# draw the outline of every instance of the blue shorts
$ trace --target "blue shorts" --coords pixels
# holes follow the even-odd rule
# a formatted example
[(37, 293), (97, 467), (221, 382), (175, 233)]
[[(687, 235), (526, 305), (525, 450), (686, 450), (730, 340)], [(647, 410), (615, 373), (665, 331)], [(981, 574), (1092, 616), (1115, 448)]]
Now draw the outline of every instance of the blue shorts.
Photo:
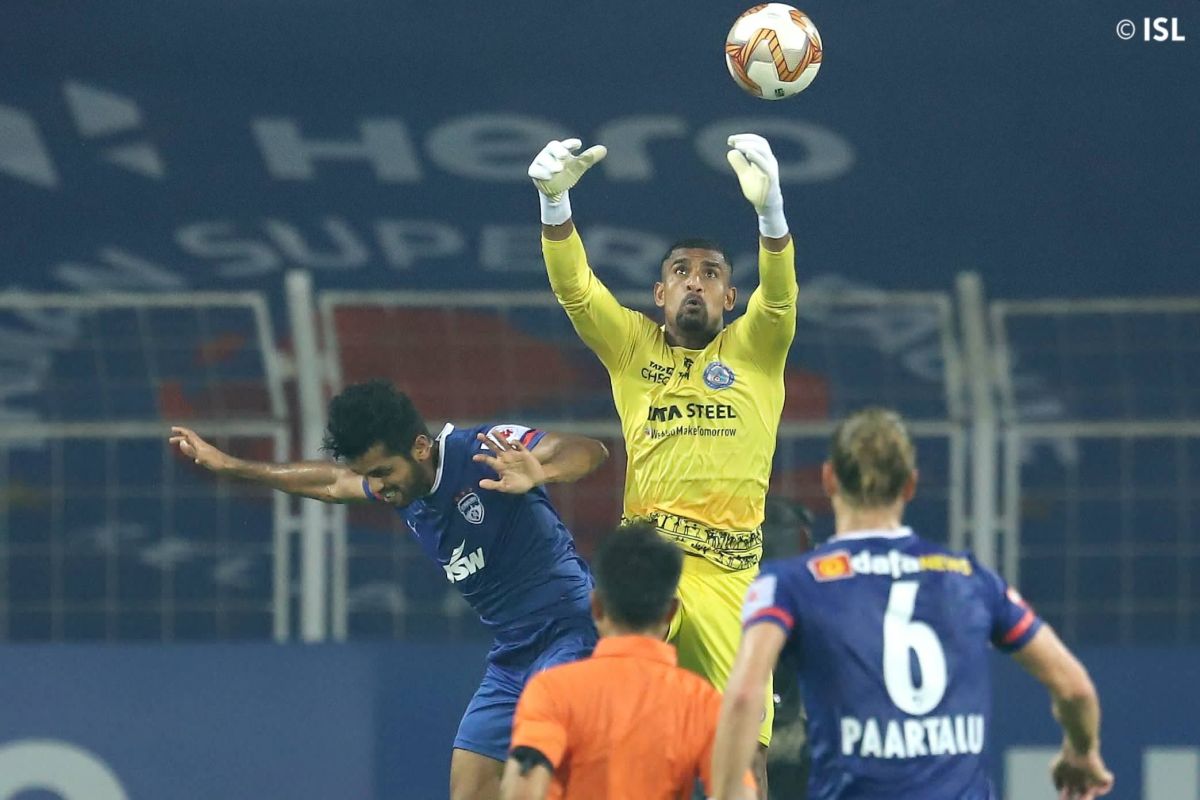
[(470, 751), (502, 762), (507, 759), (513, 720), (518, 699), (525, 684), (535, 674), (556, 665), (573, 662), (590, 656), (597, 640), (595, 629), (580, 627), (573, 627), (557, 633), (525, 666), (500, 665), (489, 659), (480, 686), (466, 709), (453, 744), (453, 748)]

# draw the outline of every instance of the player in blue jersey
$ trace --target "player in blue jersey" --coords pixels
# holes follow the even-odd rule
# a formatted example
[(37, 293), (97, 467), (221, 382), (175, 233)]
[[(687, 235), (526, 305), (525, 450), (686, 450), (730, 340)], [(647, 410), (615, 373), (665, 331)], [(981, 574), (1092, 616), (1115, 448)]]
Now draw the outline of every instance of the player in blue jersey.
[(507, 753), (515, 705), (528, 678), (549, 667), (589, 656), (597, 638), (589, 607), (592, 576), (541, 485), (578, 480), (604, 462), (608, 452), (600, 441), (506, 424), (485, 425), (460, 430), (449, 424), (432, 437), (408, 397), (381, 380), (348, 387), (331, 401), (324, 449), (336, 460), (278, 464), (244, 461), (221, 452), (187, 428), (173, 427), (171, 441), (187, 456), (214, 472), (263, 484), (288, 493), (332, 503), (377, 501), (394, 505), (423, 550), (434, 560), (495, 636), (481, 684), (465, 712), (454, 743), (450, 779), (452, 800), (489, 800), (499, 797), (499, 780)]
[(836, 536), (804, 556), (766, 564), (747, 594), (743, 612), (744, 636), (726, 692), (713, 756), (717, 798), (733, 797), (754, 753), (764, 686), (785, 647), (797, 658), (807, 707), (812, 759), (809, 800), (985, 800), (995, 795), (983, 768), (990, 701), (989, 650), (994, 647), (1010, 654), (1048, 688), (1065, 740), (1052, 766), (1052, 780), (1063, 798), (1089, 799), (1107, 793), (1114, 783), (1099, 754), (1099, 701), (1086, 670), (1012, 588), (974, 559), (923, 540), (901, 524), (905, 504), (914, 496), (917, 478), (914, 448), (898, 414), (872, 408), (853, 415), (837, 427), (821, 480), (835, 512)]

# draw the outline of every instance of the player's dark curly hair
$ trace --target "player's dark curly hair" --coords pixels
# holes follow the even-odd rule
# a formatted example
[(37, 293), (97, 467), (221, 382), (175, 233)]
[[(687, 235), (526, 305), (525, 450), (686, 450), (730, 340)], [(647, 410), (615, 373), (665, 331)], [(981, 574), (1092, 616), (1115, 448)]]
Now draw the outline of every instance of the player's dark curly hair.
[(407, 395), (399, 391), (386, 380), (378, 379), (347, 387), (330, 401), (328, 423), (323, 442), (322, 449), (334, 458), (350, 460), (360, 457), (376, 443), (383, 443), (389, 452), (396, 455), (408, 455), (418, 435), (428, 435), (426, 424)]
[(902, 419), (895, 411), (872, 406), (854, 413), (837, 426), (831, 441), (830, 459), (843, 496), (851, 505), (860, 508), (873, 508), (890, 505), (898, 499), (916, 469), (916, 451)]
[(593, 570), (596, 577), (597, 591), (609, 617), (620, 626), (636, 631), (649, 629), (662, 621), (676, 592), (682, 568), (682, 556), (677, 546), (658, 534), (653, 525), (645, 522), (635, 522), (623, 526), (602, 541), (593, 560)]
[(733, 270), (733, 263), (729, 254), (721, 244), (712, 239), (691, 237), (678, 240), (670, 245), (663, 255), (659, 262), (661, 268), (666, 262), (671, 253), (678, 249), (701, 249), (710, 250), (720, 253), (728, 266), (731, 275)]

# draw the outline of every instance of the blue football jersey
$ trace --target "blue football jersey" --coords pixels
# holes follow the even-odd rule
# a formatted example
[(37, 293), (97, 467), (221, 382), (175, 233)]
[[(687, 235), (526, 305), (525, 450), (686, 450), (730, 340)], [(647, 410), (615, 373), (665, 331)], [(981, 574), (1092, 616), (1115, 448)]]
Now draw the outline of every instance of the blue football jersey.
[(984, 769), (990, 706), (989, 649), (1016, 650), (1028, 643), (1042, 623), (1015, 590), (969, 555), (955, 553), (916, 537), (908, 527), (890, 531), (861, 532), (837, 537), (804, 556), (764, 564), (760, 575), (748, 592), (742, 620), (746, 627), (766, 622), (780, 625), (788, 634), (787, 646), (797, 657), (805, 700), (812, 757), (809, 796), (812, 800), (887, 798), (891, 800), (977, 800), (995, 796)]
[[(576, 550), (573, 539), (542, 487), (518, 496), (479, 488), (483, 478), (497, 478), (494, 470), (473, 460), (474, 455), (488, 451), (476, 438), (479, 433), (519, 440), (529, 449), (534, 449), (545, 433), (519, 425), (487, 425), (460, 431), (448, 423), (437, 437), (438, 450), (435, 480), (430, 494), (398, 510), (426, 554), (440, 565), (446, 576), (497, 638), (490, 657), (497, 660), (525, 653), (532, 656), (547, 630), (560, 623), (591, 627), (589, 595), (593, 582), (589, 569)], [(364, 491), (372, 497), (364, 479)]]

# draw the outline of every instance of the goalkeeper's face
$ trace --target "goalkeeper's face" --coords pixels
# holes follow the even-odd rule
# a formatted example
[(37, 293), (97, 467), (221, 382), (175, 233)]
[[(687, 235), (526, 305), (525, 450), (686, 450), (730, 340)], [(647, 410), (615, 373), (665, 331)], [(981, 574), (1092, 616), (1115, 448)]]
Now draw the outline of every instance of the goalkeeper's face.
[(734, 307), (736, 291), (731, 284), (732, 269), (721, 252), (702, 248), (678, 248), (670, 252), (662, 265), (662, 280), (654, 285), (655, 304), (664, 310), (665, 323), (670, 331), (684, 338), (692, 338), (702, 335), (715, 336), (723, 327), (724, 313)]
[[(373, 494), (378, 498), (397, 507), (404, 507), (430, 493), (434, 477), (431, 460), (420, 458), (424, 451), (415, 446), (413, 454), (396, 454), (391, 452), (381, 442), (369, 448), (362, 456), (348, 463), (352, 470), (365, 478)], [(425, 437), (417, 437), (419, 446)]]

